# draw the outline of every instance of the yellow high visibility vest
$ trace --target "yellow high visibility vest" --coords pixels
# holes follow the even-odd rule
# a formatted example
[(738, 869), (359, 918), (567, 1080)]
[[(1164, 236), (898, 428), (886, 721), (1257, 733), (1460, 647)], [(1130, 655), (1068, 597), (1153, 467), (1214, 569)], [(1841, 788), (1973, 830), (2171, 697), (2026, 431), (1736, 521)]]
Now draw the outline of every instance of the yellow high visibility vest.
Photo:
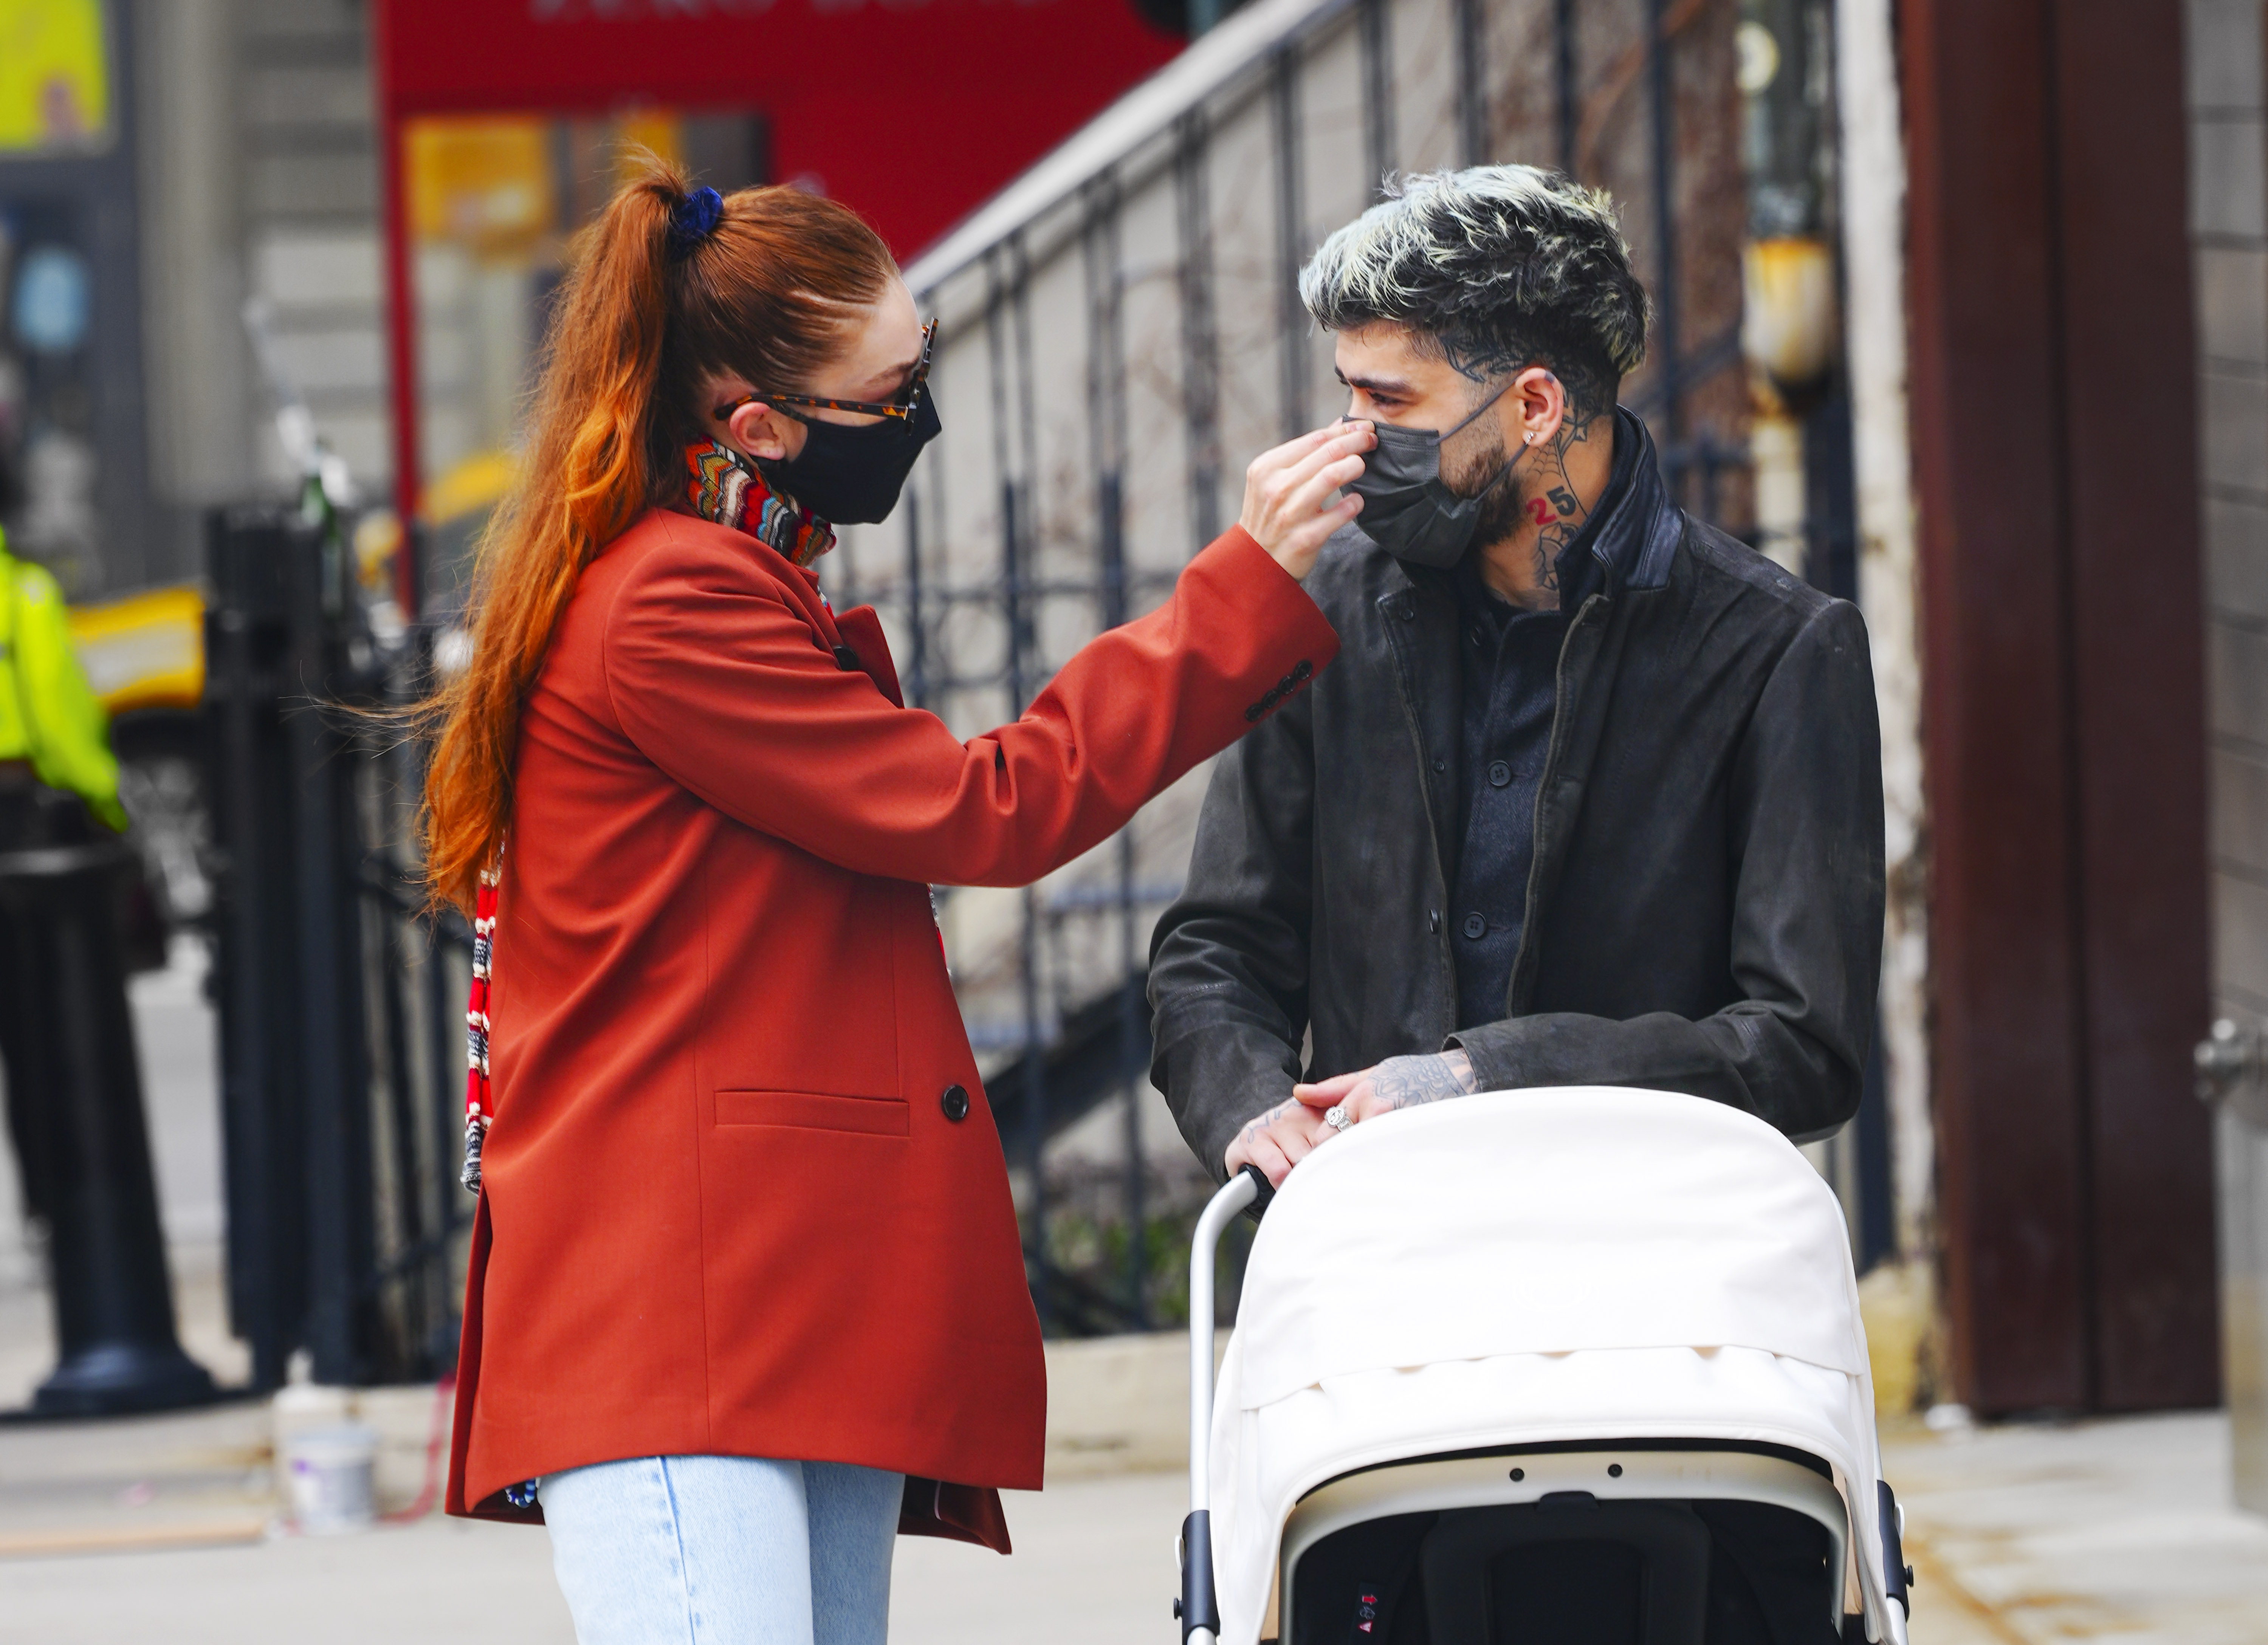
[(79, 794), (109, 827), (123, 833), (129, 822), (118, 799), (118, 766), (108, 745), (107, 719), (86, 679), (70, 639), (65, 605), (55, 579), (43, 567), (11, 557), (0, 533), (0, 759), (28, 759), (41, 782)]

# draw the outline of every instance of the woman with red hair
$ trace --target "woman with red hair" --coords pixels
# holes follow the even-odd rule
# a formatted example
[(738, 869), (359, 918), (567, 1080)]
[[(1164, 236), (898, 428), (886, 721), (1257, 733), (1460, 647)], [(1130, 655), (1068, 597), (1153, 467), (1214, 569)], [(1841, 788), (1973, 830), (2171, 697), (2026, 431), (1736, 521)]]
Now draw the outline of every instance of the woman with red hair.
[(931, 714), (904, 707), (873, 611), (832, 612), (811, 568), (841, 523), (883, 519), (939, 418), (925, 387), (930, 336), (882, 241), (847, 208), (787, 188), (716, 195), (657, 166), (620, 192), (590, 231), (555, 307), (520, 483), (485, 538), (472, 608), (473, 661), (444, 691), (426, 793), (426, 865), (435, 898), (477, 910), (481, 947), (468, 1177), (478, 1184), (447, 1503), (451, 1513), (544, 1523), (583, 1645), (769, 1640), (870, 1645), (885, 1635), (891, 1538), (902, 1528), (1007, 1547), (996, 1489), (1041, 1485), (1045, 1376), (1004, 1163), (946, 971), (928, 886), (1027, 883), (1093, 847), (1168, 783), (1234, 739), (1331, 660), (1337, 639), (1298, 582), (1359, 500), (1336, 495), (1372, 443), (1366, 424), (1322, 429), (1254, 463), (1241, 523), (1191, 561), (1163, 608), (1088, 645), (1016, 722), (963, 743)]

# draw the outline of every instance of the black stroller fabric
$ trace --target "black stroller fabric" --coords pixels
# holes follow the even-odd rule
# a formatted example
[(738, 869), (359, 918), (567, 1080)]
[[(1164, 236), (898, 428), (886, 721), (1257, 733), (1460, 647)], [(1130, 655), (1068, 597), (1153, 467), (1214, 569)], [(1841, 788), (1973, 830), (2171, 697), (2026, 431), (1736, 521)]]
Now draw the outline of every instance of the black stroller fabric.
[[(1299, 1561), (1292, 1645), (1835, 1645), (1845, 1634), (1828, 1619), (1842, 1573), (1830, 1569), (1828, 1531), (1809, 1516), (1770, 1504), (1737, 1501), (1588, 1502), (1584, 1501), (1392, 1516), (1345, 1529), (1322, 1540)], [(1427, 1591), (1462, 1595), (1437, 1634)]]

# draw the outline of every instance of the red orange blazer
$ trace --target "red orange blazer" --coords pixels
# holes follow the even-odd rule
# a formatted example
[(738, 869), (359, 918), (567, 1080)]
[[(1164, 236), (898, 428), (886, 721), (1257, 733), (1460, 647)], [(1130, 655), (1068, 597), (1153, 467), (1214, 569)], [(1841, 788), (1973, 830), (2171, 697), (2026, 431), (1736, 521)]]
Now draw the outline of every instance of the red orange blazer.
[(1337, 638), (1314, 603), (1248, 535), (1233, 529), (1190, 563), (1167, 605), (1083, 648), (1018, 721), (963, 744), (932, 714), (904, 708), (873, 611), (830, 614), (814, 579), (749, 537), (695, 518), (653, 511), (586, 568), (525, 710), (499, 902), (491, 999), (494, 1112), (468, 1279), (447, 1506), (453, 1514), (533, 1519), (502, 1502), (503, 1487), (554, 1471), (635, 1456), (715, 1453), (860, 1464), (909, 1475), (904, 1528), (1006, 1545), (995, 1489), (1042, 1484), (1045, 1373), (1001, 1150), (949, 981), (928, 886), (1027, 883), (1101, 842), (1152, 794), (1235, 738), (1336, 655)]

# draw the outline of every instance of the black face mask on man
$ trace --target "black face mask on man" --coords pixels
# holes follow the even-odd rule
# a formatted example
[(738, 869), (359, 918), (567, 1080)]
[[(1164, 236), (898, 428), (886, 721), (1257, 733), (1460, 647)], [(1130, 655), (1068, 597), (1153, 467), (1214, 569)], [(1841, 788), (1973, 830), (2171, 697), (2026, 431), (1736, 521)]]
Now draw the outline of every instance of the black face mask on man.
[(919, 452), (940, 432), (941, 424), (932, 394), (920, 392), (911, 417), (891, 417), (860, 426), (822, 421), (780, 407), (783, 413), (805, 424), (806, 434), (801, 452), (791, 460), (757, 459), (757, 468), (768, 483), (831, 524), (880, 523), (892, 512)]
[(1451, 490), (1440, 473), (1442, 445), (1488, 411), (1511, 386), (1509, 380), (1464, 418), (1445, 432), (1374, 423), (1376, 446), (1366, 457), (1365, 471), (1346, 487), (1364, 499), (1357, 521), (1362, 531), (1388, 552), (1408, 563), (1444, 569), (1454, 566), (1469, 549), (1490, 493), (1508, 476), (1521, 454), (1514, 454), (1471, 496), (1461, 496)]

